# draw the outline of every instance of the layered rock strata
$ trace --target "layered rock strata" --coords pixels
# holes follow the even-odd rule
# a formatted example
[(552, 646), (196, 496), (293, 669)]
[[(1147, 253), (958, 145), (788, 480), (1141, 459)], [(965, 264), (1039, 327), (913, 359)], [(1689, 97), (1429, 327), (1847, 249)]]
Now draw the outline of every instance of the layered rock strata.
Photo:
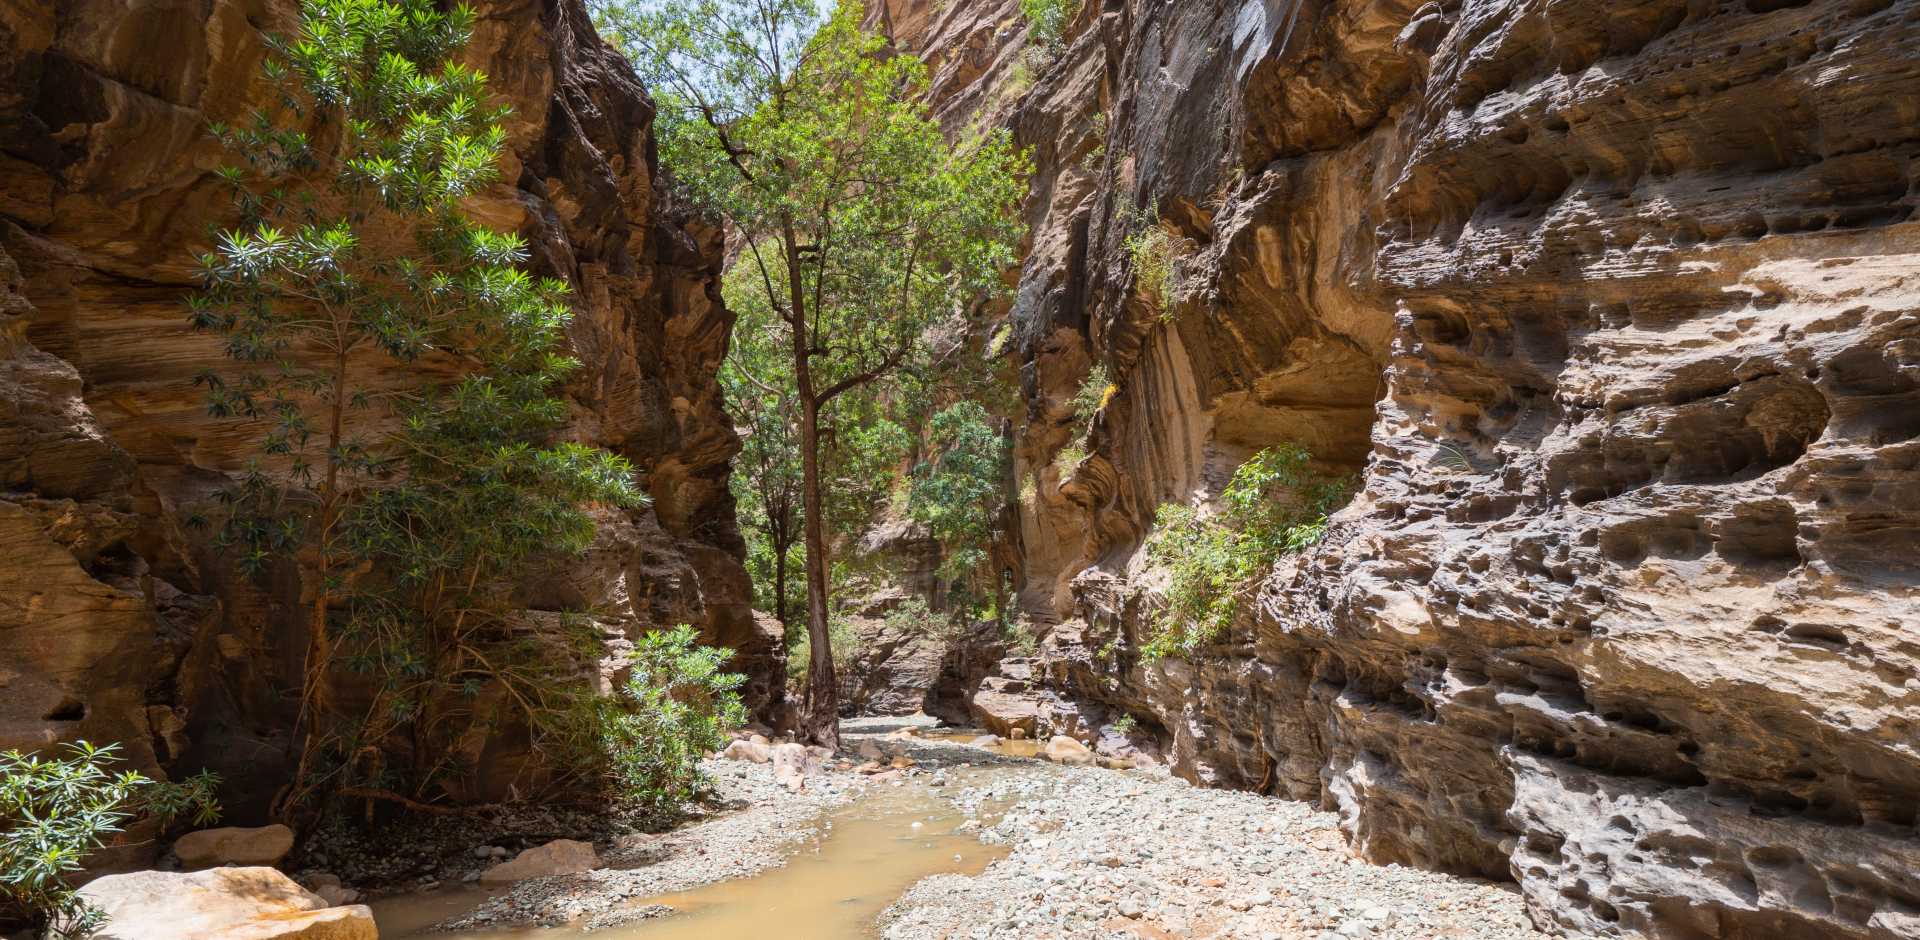
[[(189, 522), (248, 460), (254, 429), (209, 419), (193, 377), (225, 365), (219, 338), (190, 331), (181, 301), (195, 286), (193, 258), (231, 211), (213, 171), (232, 158), (207, 134), (207, 123), (240, 120), (275, 94), (260, 77), (265, 35), (297, 26), (294, 0), (139, 3), (81, 0), (57, 3), (0, 3), (0, 418), (0, 746), (79, 737), (123, 742), (138, 766), (210, 767), (228, 777), (230, 814), (243, 822), (287, 778), (288, 730), (297, 700), (302, 588), (289, 572), (260, 583), (235, 576)], [(569, 338), (584, 366), (567, 390), (574, 414), (566, 434), (631, 458), (653, 503), (645, 512), (602, 512), (599, 539), (585, 558), (530, 571), (516, 593), (534, 635), (569, 611), (588, 611), (608, 641), (608, 667), (625, 640), (650, 627), (692, 621), (713, 641), (738, 647), (759, 707), (778, 703), (781, 642), (755, 625), (726, 476), (737, 442), (715, 378), (732, 320), (717, 299), (721, 234), (674, 208), (660, 183), (651, 134), (653, 106), (626, 63), (596, 37), (580, 0), (482, 1), (468, 59), (490, 75), (490, 89), (513, 107), (504, 180), (471, 207), (478, 216), (527, 237), (538, 272), (568, 279), (578, 311)], [(549, 773), (509, 721), (478, 720), (464, 747), (477, 773), (457, 799), (495, 799), (532, 790)], [(479, 709), (503, 697), (482, 689)]]
[[(1023, 606), (1046, 625), (1038, 685), (1086, 724), (1131, 714), (1169, 739), (1178, 770), (1194, 780), (1310, 799), (1339, 810), (1350, 841), (1366, 857), (1518, 880), (1538, 924), (1581, 936), (1893, 938), (1920, 935), (1920, 640), (1920, 173), (1920, 6), (1910, 1), (1572, 3), (1224, 0), (1088, 2), (1056, 49), (1030, 45), (1017, 2), (874, 1), (868, 20), (934, 64), (933, 99), (956, 133), (975, 122), (1011, 125), (1039, 165), (1027, 209), (1034, 230), (1011, 317), (1029, 410), (1015, 456), (1033, 489), (1022, 507)], [(1158, 504), (1210, 500), (1249, 453), (1283, 442), (1306, 446), (1328, 471), (1356, 473), (1360, 492), (1313, 551), (1277, 559), (1243, 622), (1194, 657), (1146, 664), (1139, 655), (1161, 580), (1141, 548)], [(1072, 417), (1068, 401), (1097, 361), (1118, 387), (1088, 430)], [(1158, 225), (1168, 284), (1142, 283), (1138, 234)], [(1076, 466), (1054, 457), (1072, 445), (1092, 454)]]

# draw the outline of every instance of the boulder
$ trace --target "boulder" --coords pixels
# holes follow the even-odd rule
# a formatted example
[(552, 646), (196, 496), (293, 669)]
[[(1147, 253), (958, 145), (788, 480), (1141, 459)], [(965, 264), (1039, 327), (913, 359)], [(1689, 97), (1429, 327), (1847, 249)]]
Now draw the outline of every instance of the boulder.
[(339, 906), (353, 903), (359, 899), (360, 893), (356, 889), (344, 885), (338, 876), (330, 873), (322, 872), (310, 875), (302, 880), (303, 886), (326, 901), (329, 906)]
[(225, 867), (190, 873), (143, 871), (98, 878), (80, 889), (80, 897), (107, 914), (106, 926), (95, 936), (96, 940), (377, 940), (378, 932), (370, 909), (364, 905), (332, 906), (279, 871), (265, 867)]
[(1056, 735), (1049, 739), (1041, 753), (1047, 760), (1071, 766), (1091, 766), (1097, 762), (1096, 756), (1086, 745), (1076, 739), (1062, 735)]
[(560, 839), (523, 851), (512, 860), (492, 867), (482, 873), (479, 880), (482, 884), (493, 885), (509, 883), (529, 879), (589, 871), (601, 867), (602, 862), (592, 844), (573, 840)]
[(189, 868), (203, 868), (223, 865), (270, 866), (277, 864), (292, 849), (294, 834), (287, 826), (276, 824), (257, 828), (225, 827), (195, 831), (180, 837), (173, 847), (182, 864)]
[(739, 739), (730, 743), (723, 751), (721, 756), (726, 759), (759, 763), (767, 763), (771, 758), (771, 748), (762, 741), (751, 739)]
[(818, 751), (796, 743), (784, 743), (773, 746), (771, 761), (774, 767), (776, 781), (791, 791), (797, 792), (804, 787), (805, 778), (820, 772), (823, 765), (823, 759)]

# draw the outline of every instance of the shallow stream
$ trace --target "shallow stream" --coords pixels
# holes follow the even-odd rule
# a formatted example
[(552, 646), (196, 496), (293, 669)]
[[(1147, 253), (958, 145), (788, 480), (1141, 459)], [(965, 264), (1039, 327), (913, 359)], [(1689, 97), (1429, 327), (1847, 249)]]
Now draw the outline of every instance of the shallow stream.
[[(787, 864), (751, 877), (715, 883), (695, 890), (636, 900), (632, 906), (666, 905), (675, 914), (590, 933), (581, 928), (526, 928), (430, 933), (427, 927), (468, 911), (490, 895), (477, 889), (452, 889), (393, 898), (372, 905), (384, 939), (430, 937), (454, 940), (553, 940), (589, 936), (602, 940), (723, 940), (777, 936), (787, 940), (854, 940), (875, 935), (875, 922), (884, 909), (921, 878), (944, 873), (977, 874), (1007, 850), (981, 843), (972, 827), (957, 832), (967, 819), (936, 791), (918, 782), (897, 786), (880, 784), (825, 818), (821, 835), (799, 849)], [(978, 784), (995, 772), (991, 767), (948, 770), (948, 787)]]

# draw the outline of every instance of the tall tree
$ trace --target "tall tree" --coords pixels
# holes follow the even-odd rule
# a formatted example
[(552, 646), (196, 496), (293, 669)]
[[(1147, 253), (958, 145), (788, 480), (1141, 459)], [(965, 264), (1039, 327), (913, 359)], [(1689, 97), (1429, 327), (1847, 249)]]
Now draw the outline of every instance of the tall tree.
[[(497, 181), (507, 109), (485, 105), (486, 77), (455, 61), (475, 19), (464, 5), (444, 12), (434, 0), (305, 0), (298, 35), (275, 41), (264, 71), (282, 98), (239, 126), (213, 128), (245, 162), (224, 170), (244, 219), (202, 259), (206, 289), (189, 299), (193, 325), (223, 334), (234, 369), (202, 374), (210, 411), (256, 428), (261, 457), (230, 494), (219, 541), (235, 551), (241, 571), (255, 574), (278, 557), (302, 566), (308, 635), (295, 736), (300, 766), (275, 807), (284, 817), (313, 794), (390, 780), (386, 767), (354, 765), (409, 723), (417, 760), (429, 738), (457, 724), (427, 714), (444, 691), (471, 693), (488, 682), (506, 683), (536, 724), (543, 711), (502, 653), (475, 633), (497, 625), (498, 582), (532, 555), (582, 550), (595, 532), (585, 502), (641, 503), (625, 460), (582, 445), (548, 443), (568, 412), (552, 390), (579, 364), (566, 354), (564, 329), (572, 316), (566, 282), (527, 275), (524, 240), (475, 222), (462, 211), (464, 201)], [(329, 671), (344, 661), (381, 679), (373, 709), (350, 715), (329, 699)]]
[(736, 318), (732, 342), (720, 376), (730, 403), (741, 424), (742, 450), (735, 460), (731, 481), (736, 499), (743, 507), (741, 522), (749, 544), (749, 570), (771, 584), (771, 595), (762, 599), (784, 626), (792, 630), (788, 568), (800, 541), (802, 529), (802, 477), (798, 437), (799, 413), (792, 387), (790, 360), (781, 321), (768, 305), (756, 279), (746, 267), (735, 267), (724, 280), (725, 299)]
[(663, 158), (679, 184), (697, 203), (723, 216), (741, 241), (739, 264), (748, 265), (786, 332), (799, 422), (810, 663), (802, 733), (817, 744), (837, 745), (837, 690), (828, 631), (829, 560), (824, 518), (821, 436), (823, 419), (837, 399), (888, 376), (905, 363), (932, 325), (1001, 287), (1001, 272), (1012, 265), (1026, 161), (1003, 132), (986, 134), (956, 147), (947, 141), (923, 101), (925, 65), (859, 30), (860, 4), (843, 0), (816, 34), (813, 0), (597, 0), (602, 27), (628, 50), (659, 99)]

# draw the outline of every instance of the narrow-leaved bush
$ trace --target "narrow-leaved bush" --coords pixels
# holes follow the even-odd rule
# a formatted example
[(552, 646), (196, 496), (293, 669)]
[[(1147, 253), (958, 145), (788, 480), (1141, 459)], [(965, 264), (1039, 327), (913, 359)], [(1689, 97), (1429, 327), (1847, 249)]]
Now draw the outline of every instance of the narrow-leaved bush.
[(649, 810), (669, 813), (707, 794), (710, 782), (699, 764), (703, 757), (725, 745), (729, 733), (745, 722), (746, 711), (738, 693), (747, 677), (724, 671), (731, 651), (700, 645), (690, 625), (646, 634), (631, 655), (629, 676), (616, 697), (600, 704), (598, 715), (599, 732), (610, 775), (620, 795)]
[(135, 771), (112, 769), (120, 760), (118, 744), (97, 746), (81, 741), (61, 746), (53, 756), (10, 750), (0, 753), (0, 928), (11, 922), (29, 923), (39, 935), (63, 938), (87, 937), (104, 925), (104, 914), (81, 899), (67, 878), (82, 869), (85, 856), (102, 847), (137, 817), (148, 816), (165, 823), (183, 817), (203, 826), (218, 819), (217, 776), (205, 772), (176, 783), (153, 780)]

